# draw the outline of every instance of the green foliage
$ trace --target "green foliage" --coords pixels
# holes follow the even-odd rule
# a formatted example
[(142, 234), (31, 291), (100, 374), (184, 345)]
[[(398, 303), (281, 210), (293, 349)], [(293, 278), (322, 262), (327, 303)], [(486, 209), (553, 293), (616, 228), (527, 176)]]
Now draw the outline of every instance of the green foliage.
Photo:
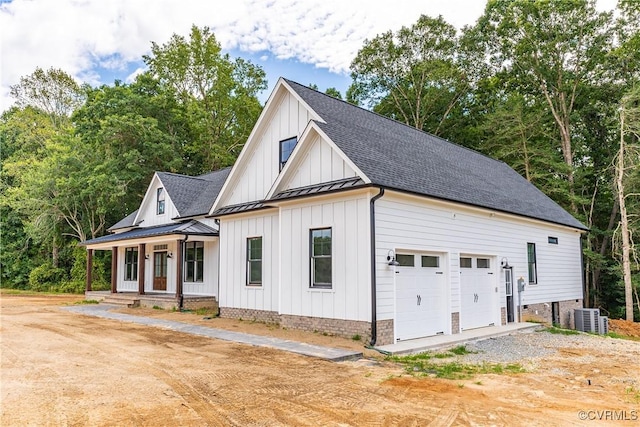
[(546, 332), (554, 334), (569, 335), (577, 335), (580, 333), (579, 332), (575, 330), (565, 329), (554, 326), (545, 328), (536, 331), (539, 332)]
[(351, 74), (353, 82), (347, 93), (347, 101), (370, 107), (376, 112), (391, 117), (408, 125), (442, 136), (460, 99), (468, 90), (468, 83), (456, 56), (458, 41), (455, 28), (441, 17), (433, 18), (422, 15), (410, 28), (404, 27), (396, 33), (386, 32), (366, 41), (351, 64)]
[(190, 139), (190, 144), (184, 149), (190, 165), (199, 165), (201, 173), (217, 169), (232, 164), (242, 148), (261, 110), (261, 106), (256, 95), (267, 87), (264, 70), (241, 58), (233, 59), (227, 54), (222, 54), (220, 45), (208, 27), (200, 28), (192, 26), (189, 39), (175, 34), (162, 46), (152, 42), (151, 55), (144, 57), (145, 63), (149, 66), (150, 74), (174, 93), (187, 119)]
[(32, 270), (29, 276), (29, 288), (35, 291), (54, 292), (66, 278), (66, 272), (61, 268), (55, 268), (49, 264), (42, 264)]
[[(429, 375), (441, 378), (457, 380), (468, 379), (480, 374), (486, 374), (491, 373), (495, 374), (516, 373), (521, 373), (525, 372), (524, 368), (519, 364), (500, 364), (496, 363), (466, 364), (457, 361), (447, 362), (431, 361), (432, 358), (439, 359), (443, 357), (438, 357), (441, 353), (432, 354), (430, 353), (423, 353), (419, 354), (406, 356), (392, 356), (387, 359), (405, 365), (405, 370), (412, 375)], [(453, 357), (452, 352), (448, 356)]]

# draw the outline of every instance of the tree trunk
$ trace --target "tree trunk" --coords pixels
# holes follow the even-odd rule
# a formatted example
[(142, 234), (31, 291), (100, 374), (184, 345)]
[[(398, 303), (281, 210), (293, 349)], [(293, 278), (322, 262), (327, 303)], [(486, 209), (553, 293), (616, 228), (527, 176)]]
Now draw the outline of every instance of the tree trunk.
[(623, 180), (624, 176), (624, 154), (625, 150), (624, 137), (624, 110), (621, 110), (620, 115), (621, 126), (620, 147), (618, 155), (618, 160), (616, 170), (616, 181), (617, 191), (620, 213), (620, 224), (622, 235), (622, 260), (623, 278), (625, 290), (625, 300), (626, 320), (633, 322), (634, 318), (633, 307), (632, 282), (630, 263), (630, 250), (631, 244), (630, 240), (628, 219), (625, 201), (624, 184)]

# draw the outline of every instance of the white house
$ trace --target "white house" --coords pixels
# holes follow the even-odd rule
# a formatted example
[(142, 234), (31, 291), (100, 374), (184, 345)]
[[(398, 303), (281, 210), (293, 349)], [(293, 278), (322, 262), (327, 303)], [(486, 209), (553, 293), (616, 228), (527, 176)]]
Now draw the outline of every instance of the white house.
[[(573, 309), (582, 307), (581, 236), (587, 228), (508, 166), (476, 152), (284, 79), (279, 80), (233, 168), (196, 178), (157, 172), (139, 210), (111, 228), (118, 233), (85, 242), (88, 249), (112, 249), (116, 255), (112, 292), (165, 292), (177, 296), (204, 295), (217, 298), (221, 316), (277, 322), (286, 327), (321, 331), (346, 336), (361, 335), (380, 345), (404, 340), (518, 321), (518, 313), (571, 326)], [(154, 284), (165, 270), (166, 288)], [(524, 292), (518, 292), (518, 279), (525, 283)], [(139, 269), (135, 279), (130, 272)]]

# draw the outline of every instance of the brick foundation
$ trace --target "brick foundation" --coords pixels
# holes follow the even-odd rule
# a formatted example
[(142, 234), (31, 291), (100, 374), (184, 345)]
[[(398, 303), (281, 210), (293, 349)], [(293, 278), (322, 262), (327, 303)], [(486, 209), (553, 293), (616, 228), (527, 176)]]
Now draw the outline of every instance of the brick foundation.
[[(284, 315), (280, 315), (275, 312), (271, 311), (225, 307), (220, 307), (220, 317), (257, 321), (279, 325), (284, 328), (295, 329), (313, 332), (317, 332), (351, 339), (360, 335), (360, 341), (368, 343), (371, 337), (371, 322), (324, 318), (306, 316)], [(393, 339), (393, 320), (377, 322), (378, 332), (378, 337), (377, 344), (380, 345), (392, 343)]]
[(578, 299), (576, 300), (572, 300), (562, 301), (559, 303), (560, 319), (560, 327), (566, 328), (575, 329), (575, 325), (574, 310), (576, 309), (583, 308), (583, 299)]
[[(522, 309), (522, 317), (523, 321), (529, 321), (540, 322), (551, 325), (553, 322), (552, 302), (547, 303), (529, 304), (527, 307)], [(574, 329), (575, 328), (574, 309), (583, 307), (582, 299), (559, 301), (560, 327)]]
[(452, 334), (458, 334), (460, 331), (460, 313), (458, 312), (455, 312), (451, 313), (451, 330)]
[(394, 322), (393, 318), (388, 320), (381, 320), (376, 322), (377, 330), (377, 337), (376, 346), (384, 345), (393, 344), (394, 336)]
[(220, 307), (220, 317), (244, 320), (258, 321), (267, 323), (280, 324), (280, 316), (275, 312), (271, 311), (248, 309), (225, 307)]

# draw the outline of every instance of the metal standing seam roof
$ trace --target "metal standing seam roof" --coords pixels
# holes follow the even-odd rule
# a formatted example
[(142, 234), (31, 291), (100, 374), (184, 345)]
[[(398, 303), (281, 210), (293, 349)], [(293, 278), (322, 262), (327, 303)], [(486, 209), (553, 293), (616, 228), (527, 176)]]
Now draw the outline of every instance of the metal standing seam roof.
[(136, 228), (122, 233), (112, 234), (81, 242), (80, 244), (85, 246), (95, 244), (142, 238), (176, 234), (201, 235), (218, 236), (220, 232), (196, 220), (192, 220), (187, 222), (170, 224), (151, 227)]
[(443, 139), (285, 79), (285, 82), (325, 121), (316, 123), (327, 135), (375, 185), (406, 192), (524, 216), (583, 230), (588, 229), (560, 206), (506, 164), (475, 151), (455, 144)]

